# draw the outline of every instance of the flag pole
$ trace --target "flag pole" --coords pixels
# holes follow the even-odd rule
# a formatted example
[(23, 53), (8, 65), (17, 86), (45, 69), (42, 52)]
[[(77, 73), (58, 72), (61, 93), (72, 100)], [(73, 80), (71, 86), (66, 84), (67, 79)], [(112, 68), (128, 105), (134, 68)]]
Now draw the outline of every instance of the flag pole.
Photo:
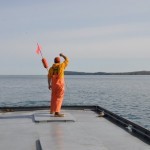
[(46, 68), (49, 73), (48, 66), (48, 64), (46, 59), (44, 58), (41, 50), (41, 46), (37, 43), (37, 48), (36, 53), (39, 54), (39, 52), (42, 58), (42, 62), (45, 69)]
[(42, 57), (43, 59), (43, 55), (40, 49), (41, 58)]

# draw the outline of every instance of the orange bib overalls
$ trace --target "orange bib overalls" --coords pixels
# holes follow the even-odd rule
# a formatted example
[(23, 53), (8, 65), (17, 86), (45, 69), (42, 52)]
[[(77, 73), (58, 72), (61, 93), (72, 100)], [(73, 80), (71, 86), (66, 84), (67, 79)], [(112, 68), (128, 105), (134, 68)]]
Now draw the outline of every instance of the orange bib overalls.
[(58, 68), (54, 68), (52, 79), (52, 86), (51, 101), (51, 112), (60, 112), (62, 103), (64, 98), (64, 92), (65, 88), (64, 83), (64, 78), (60, 77), (58, 74)]

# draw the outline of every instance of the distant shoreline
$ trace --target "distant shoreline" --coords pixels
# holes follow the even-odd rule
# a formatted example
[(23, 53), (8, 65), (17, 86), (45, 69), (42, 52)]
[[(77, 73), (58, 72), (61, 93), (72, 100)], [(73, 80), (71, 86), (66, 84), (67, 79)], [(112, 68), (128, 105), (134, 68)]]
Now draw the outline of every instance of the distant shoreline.
[[(94, 73), (90, 72), (85, 72), (71, 71), (65, 71), (65, 75), (150, 75), (150, 71), (140, 71), (126, 72), (92, 72)], [(44, 75), (44, 74), (40, 74), (42, 75), (39, 74), (23, 74), (25, 75), (21, 74), (0, 74), (0, 76), (42, 76), (40, 75), (44, 76), (47, 75), (47, 74)]]
[(111, 72), (113, 73), (101, 72), (96, 72), (92, 73), (84, 72), (68, 71), (65, 71), (65, 75), (150, 75), (150, 71), (141, 71), (127, 72), (121, 72), (115, 73)]

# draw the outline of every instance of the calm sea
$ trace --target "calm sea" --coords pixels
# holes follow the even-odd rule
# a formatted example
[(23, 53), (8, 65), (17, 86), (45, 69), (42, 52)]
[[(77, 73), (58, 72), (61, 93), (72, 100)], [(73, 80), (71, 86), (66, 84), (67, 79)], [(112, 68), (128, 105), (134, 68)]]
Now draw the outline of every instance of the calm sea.
[[(66, 92), (64, 101), (63, 105), (98, 105), (107, 109), (138, 124), (150, 130), (150, 76), (66, 76)], [(47, 85), (47, 76), (0, 76), (0, 106), (41, 106), (49, 105), (50, 96), (50, 92)]]

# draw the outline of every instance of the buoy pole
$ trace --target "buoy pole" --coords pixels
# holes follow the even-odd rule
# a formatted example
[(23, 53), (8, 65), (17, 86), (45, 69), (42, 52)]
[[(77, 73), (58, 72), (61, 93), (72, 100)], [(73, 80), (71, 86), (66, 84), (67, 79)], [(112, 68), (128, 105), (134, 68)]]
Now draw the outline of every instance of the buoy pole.
[(39, 52), (42, 58), (42, 62), (45, 69), (46, 68), (48, 72), (48, 65), (47, 61), (43, 56), (41, 49), (41, 47), (37, 42), (37, 46), (36, 53), (39, 54)]
[(43, 60), (43, 55), (40, 49), (40, 53)]

